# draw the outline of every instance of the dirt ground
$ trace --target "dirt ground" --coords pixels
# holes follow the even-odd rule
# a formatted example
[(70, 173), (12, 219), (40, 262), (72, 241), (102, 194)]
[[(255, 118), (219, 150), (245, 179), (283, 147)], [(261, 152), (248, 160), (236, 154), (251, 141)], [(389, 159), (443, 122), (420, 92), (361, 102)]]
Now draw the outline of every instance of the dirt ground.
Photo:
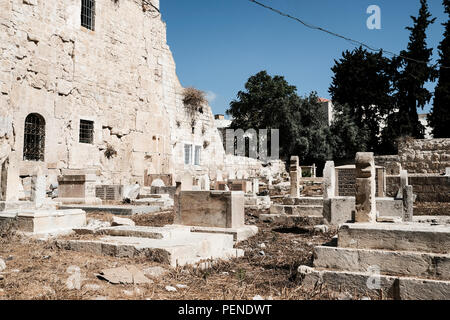
[[(141, 270), (159, 264), (140, 259), (120, 258), (68, 251), (56, 248), (52, 240), (43, 242), (20, 237), (10, 232), (4, 232), (0, 240), (0, 257), (5, 260), (7, 267), (0, 275), (0, 299), (98, 299), (146, 299), (150, 300), (173, 299), (201, 300), (206, 299), (251, 299), (257, 295), (266, 299), (283, 300), (326, 299), (336, 299), (340, 297), (338, 293), (324, 292), (306, 292), (302, 290), (297, 274), (298, 265), (311, 265), (313, 247), (331, 241), (336, 232), (322, 234), (296, 226), (285, 227), (260, 223), (254, 215), (247, 213), (247, 223), (259, 225), (260, 232), (254, 237), (237, 245), (245, 251), (245, 257), (215, 264), (211, 269), (203, 270), (190, 267), (171, 269), (164, 265), (158, 265), (169, 270), (167, 274), (157, 279), (152, 279), (155, 283), (143, 285), (113, 285), (95, 276), (103, 269), (135, 264)], [(171, 211), (157, 215), (137, 216), (133, 218), (138, 225), (151, 225), (160, 226), (171, 222), (173, 218)], [(66, 283), (78, 267), (81, 275), (81, 289), (68, 290)], [(167, 292), (166, 287), (180, 285), (187, 286), (174, 292)], [(109, 220), (109, 216), (94, 213), (93, 217)]]

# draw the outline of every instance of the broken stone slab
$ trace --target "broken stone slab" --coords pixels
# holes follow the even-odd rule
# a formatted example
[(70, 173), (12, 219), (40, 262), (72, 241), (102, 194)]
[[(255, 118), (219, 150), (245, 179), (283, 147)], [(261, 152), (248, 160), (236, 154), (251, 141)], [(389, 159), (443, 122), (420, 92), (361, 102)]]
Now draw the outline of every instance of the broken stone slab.
[(169, 273), (169, 270), (159, 266), (154, 266), (156, 267), (150, 267), (143, 270), (144, 274), (149, 277), (154, 278), (159, 278)]
[(243, 250), (233, 248), (234, 243), (232, 235), (216, 234), (190, 233), (183, 237), (172, 239), (156, 239), (129, 237), (113, 237), (109, 236), (96, 240), (57, 240), (56, 243), (59, 248), (76, 251), (107, 255), (117, 257), (125, 257), (129, 258), (144, 257), (151, 261), (168, 264), (174, 267), (190, 264), (196, 264), (206, 260), (215, 259), (228, 259), (240, 257), (244, 254)]
[(136, 266), (130, 265), (125, 266), (117, 268), (109, 269), (102, 270), (100, 273), (95, 275), (100, 279), (105, 280), (113, 284), (137, 284), (135, 285), (144, 284), (150, 284), (154, 282), (147, 278), (142, 271), (140, 271)]
[(340, 248), (320, 246), (314, 248), (314, 267), (334, 270), (358, 272), (368, 272), (375, 266), (379, 269), (380, 273), (387, 275), (398, 275), (429, 278), (441, 280), (450, 280), (450, 255), (446, 254), (436, 254), (420, 252), (394, 251), (367, 249)]
[(315, 269), (311, 273), (305, 274), (301, 284), (303, 288), (309, 290), (314, 290), (319, 288), (326, 289), (330, 289), (337, 292), (347, 291), (364, 296), (373, 295), (380, 296), (380, 292), (383, 298), (399, 300), (450, 300), (450, 281), (434, 280), (429, 280), (411, 277), (403, 277), (380, 275), (375, 275), (368, 273), (342, 271), (320, 270)]
[(191, 231), (190, 227), (180, 226), (172, 226), (160, 227), (134, 226), (122, 226), (101, 228), (95, 230), (94, 234), (100, 235), (104, 235), (126, 237), (146, 238), (153, 239), (174, 239), (178, 238), (187, 237)]
[(209, 233), (218, 234), (228, 234), (233, 235), (234, 242), (239, 242), (244, 241), (254, 236), (258, 233), (258, 227), (253, 225), (245, 225), (245, 226), (234, 228), (225, 228), (203, 227), (196, 227), (198, 226), (191, 227), (191, 232)]
[(435, 253), (442, 253), (446, 254), (450, 253), (450, 226), (446, 225), (439, 225), (435, 226), (418, 223), (386, 224), (382, 223), (361, 223), (357, 224), (346, 224), (342, 225), (338, 232), (338, 247), (365, 249), (379, 249), (409, 251), (419, 251)]
[(135, 222), (134, 221), (130, 219), (117, 217), (115, 216), (112, 221), (111, 226), (129, 226), (133, 227), (135, 226)]

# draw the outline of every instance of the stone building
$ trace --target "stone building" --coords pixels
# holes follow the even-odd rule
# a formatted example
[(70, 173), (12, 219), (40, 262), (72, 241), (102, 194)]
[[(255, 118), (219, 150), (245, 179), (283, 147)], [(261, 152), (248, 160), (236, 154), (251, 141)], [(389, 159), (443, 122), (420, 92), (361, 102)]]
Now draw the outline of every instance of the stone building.
[(177, 77), (174, 60), (166, 41), (166, 26), (159, 11), (159, 0), (0, 0), (0, 165), (3, 169), (1, 181), (3, 194), (8, 184), (14, 191), (39, 165), (53, 182), (60, 174), (95, 174), (98, 184), (126, 184), (144, 181), (144, 172), (156, 174), (173, 174), (176, 181), (184, 172), (214, 175), (224, 164), (224, 152), (210, 107), (206, 105), (194, 116), (187, 112), (183, 103), (183, 89)]

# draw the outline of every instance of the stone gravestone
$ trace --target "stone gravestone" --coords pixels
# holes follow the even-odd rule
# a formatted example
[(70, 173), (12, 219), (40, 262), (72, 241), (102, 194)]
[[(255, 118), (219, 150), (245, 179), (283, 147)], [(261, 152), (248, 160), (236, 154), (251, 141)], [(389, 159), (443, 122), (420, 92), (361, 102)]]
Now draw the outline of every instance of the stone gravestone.
[(192, 191), (193, 189), (193, 176), (188, 172), (184, 172), (181, 178), (181, 191)]
[(31, 201), (34, 202), (36, 208), (40, 208), (44, 205), (46, 196), (46, 178), (42, 171), (41, 167), (37, 167), (37, 168), (31, 179)]
[(414, 201), (413, 186), (408, 185), (403, 188), (402, 194), (403, 192), (403, 221), (406, 222), (412, 222), (413, 220), (413, 207)]
[(206, 174), (200, 178), (200, 182), (201, 190), (204, 191), (210, 191), (211, 187), (210, 184), (210, 179), (208, 175)]
[(356, 189), (355, 206), (356, 210), (355, 215), (355, 222), (376, 222), (376, 203), (375, 199), (376, 193), (375, 170), (374, 157), (373, 153), (357, 153), (355, 161), (356, 165)]
[(223, 175), (222, 171), (218, 170), (217, 169), (216, 177), (216, 181), (220, 182), (224, 181), (223, 176)]
[(324, 188), (323, 195), (324, 199), (334, 198), (335, 194), (336, 183), (335, 172), (335, 168), (334, 161), (327, 161), (325, 165), (323, 173), (324, 181)]
[(299, 186), (300, 178), (301, 171), (299, 167), (299, 157), (297, 156), (292, 156), (290, 160), (290, 197), (293, 198), (299, 198), (300, 196)]
[(403, 191), (406, 186), (409, 185), (408, 177), (408, 173), (407, 170), (401, 170), (400, 173), (400, 186), (398, 192), (396, 196), (397, 199), (402, 199), (403, 197)]
[(256, 197), (259, 192), (259, 179), (255, 179), (257, 178), (253, 179), (252, 180), (252, 195)]
[(446, 174), (446, 176), (450, 176), (450, 167), (447, 167), (446, 170), (445, 176)]

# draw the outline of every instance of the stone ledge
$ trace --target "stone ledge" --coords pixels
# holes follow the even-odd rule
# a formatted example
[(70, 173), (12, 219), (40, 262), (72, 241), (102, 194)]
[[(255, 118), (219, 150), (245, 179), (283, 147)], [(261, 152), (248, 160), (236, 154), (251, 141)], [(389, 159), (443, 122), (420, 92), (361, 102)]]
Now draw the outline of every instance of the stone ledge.
[(195, 226), (191, 227), (191, 232), (209, 233), (216, 234), (229, 234), (233, 235), (234, 242), (239, 242), (244, 241), (251, 237), (252, 237), (258, 233), (258, 227), (256, 226), (244, 225), (246, 226), (234, 228), (225, 228), (205, 227), (201, 227)]
[(447, 254), (450, 253), (450, 226), (442, 225), (433, 226), (420, 223), (404, 223), (400, 224), (382, 223), (359, 223), (355, 224), (346, 224), (342, 225), (338, 232), (339, 236), (338, 247), (365, 249), (381, 249), (397, 251), (418, 251)]
[(309, 269), (310, 271), (303, 275), (302, 286), (306, 289), (313, 290), (319, 287), (326, 288), (339, 292), (344, 291), (361, 295), (375, 295), (380, 296), (381, 292), (383, 298), (387, 298), (399, 300), (450, 300), (450, 281), (432, 280), (428, 280), (410, 277), (398, 277), (379, 275), (380, 284), (379, 289), (370, 289), (367, 285), (368, 281), (374, 279), (372, 274), (364, 273)]
[(318, 246), (314, 250), (314, 267), (334, 270), (358, 272), (368, 272), (370, 267), (377, 266), (382, 274), (389, 275), (398, 275), (431, 278), (441, 280), (450, 280), (450, 255), (446, 254), (432, 254), (428, 253), (400, 251), (401, 252), (367, 249), (354, 249)]
[(260, 214), (258, 219), (264, 222), (274, 223), (287, 224), (285, 225), (291, 224), (295, 224), (308, 226), (312, 226), (324, 224), (324, 218), (320, 216), (298, 216), (294, 215), (274, 214)]

